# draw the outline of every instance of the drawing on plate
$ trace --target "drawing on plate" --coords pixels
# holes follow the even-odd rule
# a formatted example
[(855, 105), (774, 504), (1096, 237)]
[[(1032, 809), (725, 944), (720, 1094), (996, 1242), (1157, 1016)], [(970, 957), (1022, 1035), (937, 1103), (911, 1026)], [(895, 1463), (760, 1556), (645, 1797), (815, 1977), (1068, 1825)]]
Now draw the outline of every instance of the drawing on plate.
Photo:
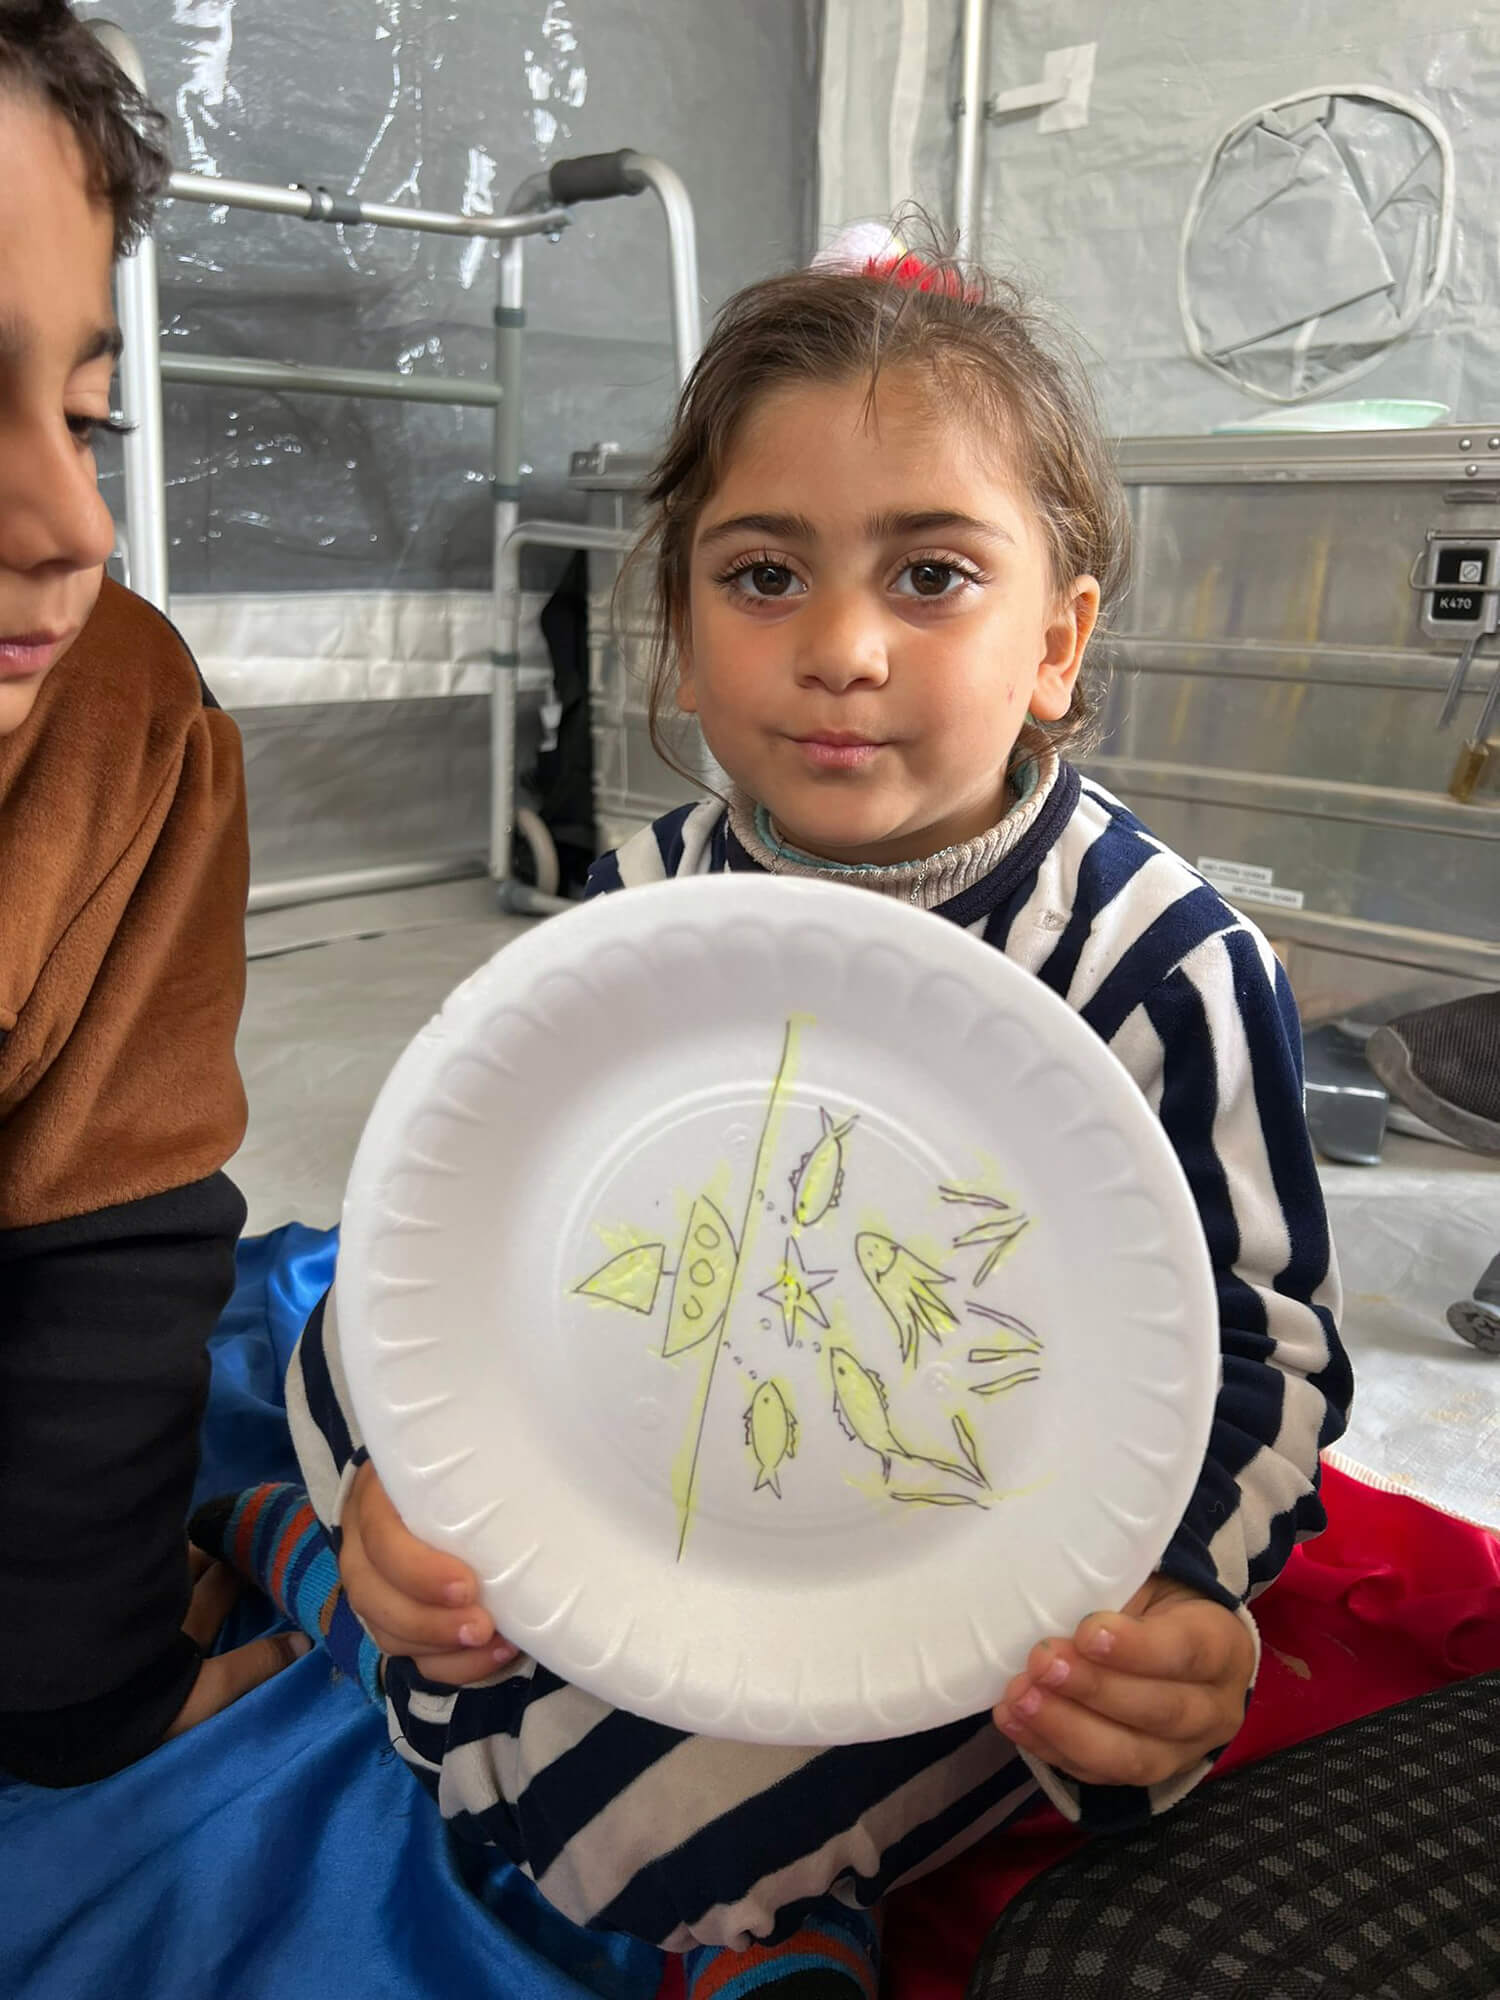
[(666, 1246), (660, 1242), (634, 1247), (618, 1254), (575, 1288), (577, 1293), (597, 1298), (646, 1316), (653, 1312), (664, 1271)]
[(770, 1285), (759, 1292), (758, 1297), (778, 1306), (781, 1312), (786, 1345), (793, 1346), (800, 1330), (800, 1320), (804, 1316), (821, 1329), (828, 1330), (829, 1321), (817, 1294), (837, 1276), (836, 1270), (807, 1271), (797, 1241), (789, 1237), (786, 1242), (783, 1260)]
[(975, 1224), (952, 1240), (955, 1249), (985, 1245), (987, 1253), (978, 1268), (974, 1281), (976, 1289), (983, 1285), (1001, 1259), (1029, 1226), (1031, 1218), (1003, 1199), (982, 1193), (943, 1186), (939, 1188), (940, 1198), (947, 1203), (977, 1207), (991, 1211), (988, 1218)]
[(768, 1489), (778, 1500), (782, 1497), (779, 1476), (783, 1462), (796, 1457), (798, 1424), (786, 1394), (778, 1383), (766, 1380), (759, 1385), (745, 1414), (745, 1437), (758, 1469), (753, 1491)]
[(843, 1142), (857, 1122), (857, 1113), (836, 1124), (826, 1109), (820, 1108), (821, 1136), (813, 1148), (800, 1160), (790, 1177), (793, 1194), (793, 1216), (797, 1224), (805, 1228), (816, 1225), (840, 1200), (844, 1183)]
[(935, 1287), (953, 1284), (954, 1280), (887, 1235), (868, 1230), (856, 1236), (855, 1249), (859, 1266), (896, 1330), (901, 1360), (914, 1370), (919, 1361), (921, 1336), (925, 1332), (941, 1346), (943, 1334), (958, 1328), (958, 1317)]
[[(931, 1246), (914, 1218), (906, 1241), (881, 1229), (856, 1229), (840, 1216), (852, 1139), (862, 1114), (837, 1115), (824, 1101), (795, 1107), (789, 1098), (807, 1016), (785, 1021), (780, 1059), (766, 1097), (748, 1187), (739, 1173), (732, 1196), (716, 1173), (713, 1194), (676, 1195), (687, 1215), (679, 1243), (638, 1232), (603, 1232), (608, 1255), (572, 1287), (573, 1294), (646, 1320), (665, 1311), (665, 1331), (650, 1337), (656, 1359), (686, 1368), (678, 1404), (687, 1408), (671, 1475), (681, 1560), (693, 1520), (712, 1405), (716, 1451), (736, 1421), (755, 1469), (751, 1491), (782, 1499), (786, 1470), (799, 1448), (798, 1398), (807, 1410), (814, 1380), (832, 1389), (832, 1414), (843, 1437), (877, 1459), (881, 1479), (845, 1477), (856, 1490), (910, 1507), (988, 1507), (996, 1500), (968, 1414), (1041, 1377), (1044, 1342), (1024, 1320), (966, 1296), (959, 1275), (916, 1253), (912, 1240)], [(952, 1241), (952, 1250), (980, 1252), (971, 1284), (976, 1291), (1030, 1226), (1031, 1218), (1010, 1201), (980, 1189), (937, 1183), (936, 1200), (980, 1212)], [(885, 1322), (895, 1331), (903, 1398), (894, 1415), (886, 1380), (861, 1356)], [(766, 1193), (802, 1140), (779, 1239), (766, 1240), (779, 1204)], [(923, 1370), (931, 1349), (962, 1329), (969, 1335), (965, 1366)], [(810, 1262), (798, 1237), (821, 1224), (823, 1253)], [(777, 1316), (736, 1315), (750, 1298), (775, 1307)], [(869, 1141), (854, 1141), (856, 1169), (863, 1176)], [(832, 1434), (822, 1397), (817, 1442)], [(739, 1400), (714, 1399), (725, 1378)], [(928, 1447), (938, 1423), (945, 1427), (942, 1443)], [(926, 1180), (924, 1202), (933, 1203), (934, 1182)]]
[(729, 1306), (737, 1267), (738, 1250), (732, 1228), (711, 1200), (701, 1194), (693, 1203), (673, 1287), (663, 1354), (665, 1358), (691, 1350), (721, 1329)]
[[(1042, 1353), (1042, 1342), (1032, 1329), (1016, 1317), (971, 1301), (966, 1309), (970, 1314), (985, 1321), (1011, 1338), (971, 1348), (967, 1354), (970, 1365), (982, 1368), (1000, 1367), (1002, 1373), (970, 1385), (970, 1394), (987, 1399), (1040, 1378), (1040, 1368), (1034, 1359)], [(1012, 1368), (1006, 1365), (1013, 1362), (1020, 1364)]]
[[(837, 1345), (828, 1351), (835, 1413), (846, 1436), (878, 1457), (884, 1483), (889, 1484), (893, 1461), (899, 1459), (910, 1465), (921, 1465), (987, 1490), (989, 1484), (979, 1463), (970, 1430), (960, 1414), (953, 1423), (963, 1457), (960, 1462), (911, 1449), (896, 1436), (890, 1420), (888, 1394), (879, 1373), (862, 1365), (849, 1349)], [(952, 1499), (935, 1504), (955, 1504)], [(910, 1493), (896, 1496), (910, 1500)]]

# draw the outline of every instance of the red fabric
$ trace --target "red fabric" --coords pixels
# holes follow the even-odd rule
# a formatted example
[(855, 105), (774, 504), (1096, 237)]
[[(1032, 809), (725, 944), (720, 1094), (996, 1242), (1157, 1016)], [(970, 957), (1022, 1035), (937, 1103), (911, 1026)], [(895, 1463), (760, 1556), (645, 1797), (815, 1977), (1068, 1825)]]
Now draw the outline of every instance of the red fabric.
[[(1295, 1551), (1280, 1580), (1254, 1606), (1263, 1641), (1262, 1668), (1245, 1726), (1216, 1769), (1219, 1774), (1383, 1708), (1479, 1673), (1500, 1670), (1500, 1539), (1404, 1497), (1380, 1492), (1327, 1467), (1323, 1487), (1330, 1525), (1320, 1538)], [(1020, 1828), (992, 1836), (948, 1866), (893, 1896), (887, 1906), (884, 1991), (889, 2000), (960, 2000), (984, 1938), (1000, 1911), (1028, 1882), (1078, 1846), (1081, 1837), (1050, 1810)]]

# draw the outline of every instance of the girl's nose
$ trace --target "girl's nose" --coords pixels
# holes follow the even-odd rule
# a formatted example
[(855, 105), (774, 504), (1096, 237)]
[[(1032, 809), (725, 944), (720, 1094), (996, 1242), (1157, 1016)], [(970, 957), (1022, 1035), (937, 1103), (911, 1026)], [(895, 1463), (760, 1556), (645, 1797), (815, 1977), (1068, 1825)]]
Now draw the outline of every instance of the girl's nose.
[(859, 591), (826, 594), (811, 617), (799, 619), (797, 671), (798, 684), (823, 687), (837, 693), (857, 685), (881, 685), (888, 677), (886, 622), (879, 608)]
[(49, 568), (75, 572), (101, 567), (113, 552), (115, 524), (99, 491), (93, 457), (64, 428), (49, 425), (28, 430), (28, 436), (0, 440), (0, 568), (27, 574)]

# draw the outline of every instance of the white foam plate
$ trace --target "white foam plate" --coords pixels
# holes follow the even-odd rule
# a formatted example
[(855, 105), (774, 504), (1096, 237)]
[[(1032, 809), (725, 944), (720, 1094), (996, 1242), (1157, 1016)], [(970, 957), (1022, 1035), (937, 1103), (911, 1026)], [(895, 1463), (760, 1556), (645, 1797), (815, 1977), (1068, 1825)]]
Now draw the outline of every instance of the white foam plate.
[(670, 1725), (730, 1738), (808, 1744), (880, 1739), (982, 1711), (1040, 1638), (1125, 1601), (1153, 1570), (1184, 1510), (1203, 1460), (1218, 1377), (1216, 1300), (1199, 1222), (1180, 1165), (1137, 1087), (1084, 1022), (1037, 980), (956, 926), (864, 891), (755, 877), (712, 877), (611, 895), (527, 933), (459, 988), (398, 1061), (368, 1122), (348, 1187), (338, 1281), (348, 1386), (375, 1465), (412, 1531), (472, 1564), (499, 1629), (559, 1675), (610, 1702)]

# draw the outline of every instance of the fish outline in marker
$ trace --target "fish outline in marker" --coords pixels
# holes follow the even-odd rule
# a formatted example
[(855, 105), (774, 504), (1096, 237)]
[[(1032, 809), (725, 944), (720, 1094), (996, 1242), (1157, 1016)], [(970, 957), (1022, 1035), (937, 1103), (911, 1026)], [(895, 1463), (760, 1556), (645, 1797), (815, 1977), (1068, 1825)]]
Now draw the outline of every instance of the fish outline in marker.
[(989, 1486), (977, 1464), (961, 1463), (914, 1451), (897, 1439), (890, 1421), (888, 1395), (881, 1377), (874, 1370), (865, 1368), (848, 1348), (829, 1348), (835, 1414), (846, 1436), (877, 1456), (881, 1463), (883, 1480), (889, 1485), (893, 1460), (898, 1458), (908, 1463), (924, 1465), (972, 1485)]
[(957, 1330), (960, 1319), (935, 1287), (954, 1284), (953, 1278), (925, 1261), (891, 1237), (876, 1231), (863, 1231), (855, 1237), (855, 1250), (860, 1269), (896, 1330), (901, 1360), (914, 1370), (919, 1360), (922, 1333), (927, 1333), (940, 1346), (945, 1333)]
[(800, 1227), (814, 1227), (840, 1201), (844, 1183), (843, 1142), (858, 1121), (857, 1113), (836, 1124), (826, 1109), (820, 1106), (821, 1135), (816, 1143), (801, 1159), (789, 1178), (793, 1193), (793, 1218)]
[(779, 1475), (782, 1464), (796, 1457), (799, 1426), (790, 1402), (778, 1383), (768, 1379), (760, 1384), (744, 1414), (745, 1438), (757, 1465), (757, 1475), (752, 1492), (768, 1488), (779, 1501), (782, 1497)]

